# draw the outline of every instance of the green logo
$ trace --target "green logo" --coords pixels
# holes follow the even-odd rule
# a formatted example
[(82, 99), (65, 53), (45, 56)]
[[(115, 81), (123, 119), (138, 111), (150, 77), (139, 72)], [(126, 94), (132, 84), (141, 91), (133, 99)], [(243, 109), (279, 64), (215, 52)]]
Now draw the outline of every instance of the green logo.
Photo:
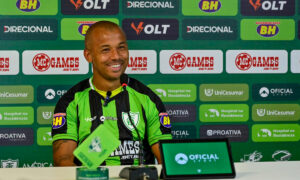
[(200, 121), (205, 122), (244, 122), (248, 121), (249, 117), (249, 106), (246, 104), (206, 104), (200, 106)]
[(118, 19), (110, 18), (63, 18), (61, 21), (61, 36), (63, 40), (84, 40), (85, 35), (89, 27), (96, 22), (106, 20), (104, 21), (109, 21), (119, 24), (119, 20)]
[(37, 133), (37, 144), (40, 146), (51, 146), (52, 144), (51, 128), (49, 127), (41, 127), (43, 128), (38, 128)]
[[(135, 130), (134, 129), (134, 127), (131, 122), (128, 116), (128, 113), (122, 112), (122, 118), (123, 122), (127, 128), (131, 131)], [(139, 112), (130, 112), (130, 116), (133, 123), (134, 123), (134, 124), (136, 128), (140, 120), (140, 116)]]
[(214, 1), (208, 0), (182, 0), (182, 11), (183, 15), (188, 16), (236, 16), (238, 12), (238, 0), (218, 0)]
[(300, 139), (300, 128), (298, 124), (257, 124), (252, 126), (252, 138), (254, 142), (281, 142), (286, 141), (284, 142), (293, 141), (299, 141)]
[(13, 86), (7, 85), (9, 86), (0, 86), (0, 104), (27, 104), (32, 103), (34, 98), (33, 93), (34, 92), (33, 87), (28, 85), (24, 86)]
[(34, 111), (32, 107), (0, 107), (0, 125), (29, 125), (33, 124), (34, 120)]
[(102, 151), (101, 147), (101, 143), (99, 142), (101, 142), (99, 137), (95, 136), (97, 137), (94, 137), (91, 141), (90, 145), (89, 146), (89, 152), (100, 152)]
[(194, 102), (196, 99), (196, 86), (193, 84), (151, 84), (147, 86), (154, 91), (164, 102)]
[(25, 0), (0, 0), (0, 5), (1, 3), (0, 10), (0, 15), (22, 15), (20, 16), (29, 15), (56, 15), (58, 11), (58, 1), (56, 0), (29, 0), (31, 1)]
[(247, 101), (249, 98), (249, 88), (248, 84), (204, 84), (200, 85), (200, 100), (203, 101)]
[(291, 19), (243, 19), (241, 22), (241, 39), (244, 40), (294, 40), (295, 36), (295, 21)]
[(52, 106), (41, 106), (37, 108), (37, 122), (40, 124), (50, 124), (48, 125), (52, 124), (53, 115), (54, 109), (56, 107)]
[(253, 121), (296, 121), (300, 120), (300, 106), (297, 104), (254, 104), (252, 108), (252, 117)]

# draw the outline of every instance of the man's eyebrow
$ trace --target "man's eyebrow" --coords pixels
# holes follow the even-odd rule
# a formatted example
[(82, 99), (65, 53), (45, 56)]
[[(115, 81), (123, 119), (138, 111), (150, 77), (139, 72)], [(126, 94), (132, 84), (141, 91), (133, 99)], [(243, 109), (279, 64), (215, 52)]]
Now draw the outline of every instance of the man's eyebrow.
[(122, 42), (120, 43), (118, 44), (120, 45), (127, 45), (127, 42)]
[(100, 48), (107, 48), (111, 46), (108, 45), (101, 45)]

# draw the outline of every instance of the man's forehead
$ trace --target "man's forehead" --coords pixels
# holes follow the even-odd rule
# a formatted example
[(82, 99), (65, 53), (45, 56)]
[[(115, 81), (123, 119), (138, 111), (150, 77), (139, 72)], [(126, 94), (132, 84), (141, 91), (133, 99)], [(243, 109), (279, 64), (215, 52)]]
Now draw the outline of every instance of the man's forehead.
[(92, 39), (99, 41), (104, 40), (109, 40), (109, 38), (117, 37), (121, 39), (125, 39), (123, 40), (127, 41), (125, 40), (126, 38), (123, 32), (118, 28), (109, 29), (105, 28), (99, 28), (95, 29), (92, 33)]

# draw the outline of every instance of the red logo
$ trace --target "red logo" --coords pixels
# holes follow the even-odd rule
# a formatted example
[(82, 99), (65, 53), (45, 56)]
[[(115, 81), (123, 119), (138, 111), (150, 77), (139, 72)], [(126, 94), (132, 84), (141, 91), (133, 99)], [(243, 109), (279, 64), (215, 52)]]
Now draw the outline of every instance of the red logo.
[(186, 66), (186, 58), (183, 54), (179, 53), (176, 53), (174, 54), (170, 57), (169, 62), (171, 68), (176, 71), (180, 71), (184, 69)]
[(250, 68), (252, 65), (252, 58), (249, 54), (245, 53), (241, 53), (236, 57), (235, 61), (235, 65), (236, 63), (237, 68), (243, 71), (250, 69)]
[(5, 57), (7, 58), (2, 58), (1, 56), (0, 61), (0, 72), (5, 72), (9, 71), (9, 58)]
[(62, 68), (64, 72), (65, 71), (79, 71), (79, 57), (51, 57), (51, 58), (46, 54), (42, 53), (38, 53), (33, 59), (33, 67), (38, 71), (43, 72), (49, 69), (50, 67), (54, 69)]
[(180, 71), (184, 69), (185, 67), (192, 68), (198, 68), (198, 70), (214, 70), (214, 57), (207, 56), (197, 57), (198, 56), (185, 57), (183, 54), (179, 53), (174, 53), (170, 58), (169, 63), (171, 68), (176, 71)]
[(271, 56), (255, 56), (251, 57), (248, 53), (242, 53), (238, 54), (235, 60), (235, 63), (238, 69), (245, 71), (251, 68), (252, 67), (258, 68), (262, 68), (265, 70), (278, 70), (279, 68), (279, 57)]
[(148, 66), (147, 65), (147, 57), (130, 57), (129, 60), (128, 67), (131, 68), (132, 71), (146, 71)]
[(131, 23), (131, 27), (135, 30), (137, 35), (139, 35), (142, 31), (144, 28), (143, 26), (144, 22), (140, 22), (137, 28), (136, 26), (135, 26), (133, 22)]
[(260, 4), (261, 0), (256, 0), (255, 4), (253, 1), (254, 0), (249, 0), (249, 2), (254, 8), (256, 12), (261, 5), (261, 2)]
[(40, 53), (36, 55), (33, 59), (33, 67), (38, 71), (43, 72), (49, 69), (50, 65), (50, 60), (49, 56), (43, 53)]
[(70, 0), (70, 1), (75, 7), (77, 11), (82, 5), (84, 3), (80, 0), (77, 0), (75, 4), (74, 0)]

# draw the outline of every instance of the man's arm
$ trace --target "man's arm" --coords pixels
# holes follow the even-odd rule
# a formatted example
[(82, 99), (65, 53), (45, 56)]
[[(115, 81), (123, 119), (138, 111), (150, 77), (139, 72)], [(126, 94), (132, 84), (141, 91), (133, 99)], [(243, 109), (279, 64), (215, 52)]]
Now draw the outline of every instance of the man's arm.
[(159, 143), (156, 143), (151, 146), (152, 151), (156, 158), (158, 162), (158, 164), (162, 164), (161, 155), (159, 149)]
[(53, 156), (54, 166), (76, 166), (76, 164), (74, 164), (74, 157), (73, 152), (76, 148), (78, 143), (72, 140), (58, 140), (53, 143)]

